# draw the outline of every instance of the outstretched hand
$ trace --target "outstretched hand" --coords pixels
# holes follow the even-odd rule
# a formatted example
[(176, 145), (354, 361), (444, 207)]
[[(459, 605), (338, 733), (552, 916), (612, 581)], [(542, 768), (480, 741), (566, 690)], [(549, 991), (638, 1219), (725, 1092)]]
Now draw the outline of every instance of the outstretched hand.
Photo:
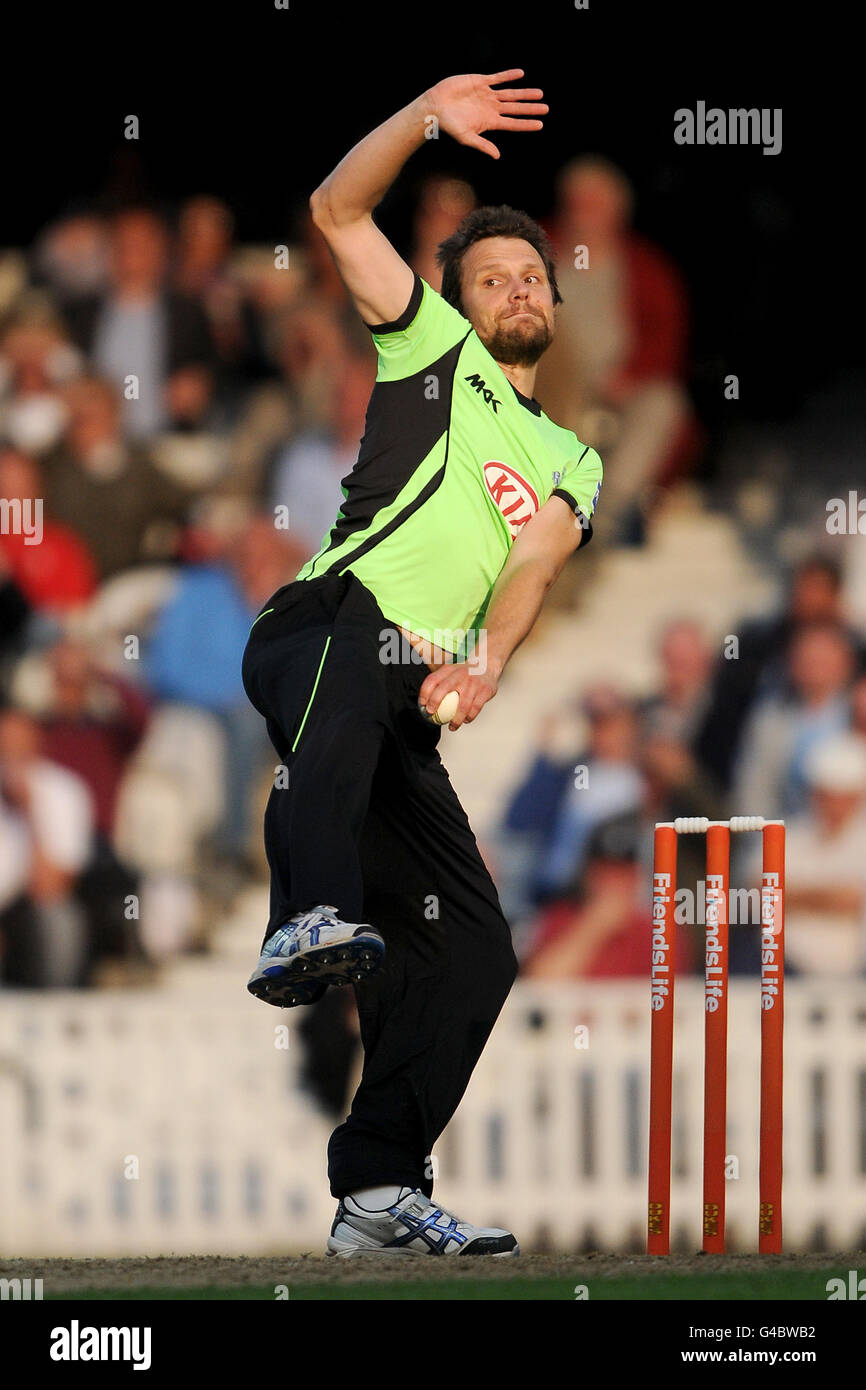
[(497, 146), (482, 136), (482, 132), (499, 130), (516, 131), (535, 131), (544, 128), (541, 119), (529, 119), (547, 114), (549, 107), (541, 101), (544, 92), (536, 88), (512, 88), (493, 90), (494, 84), (513, 81), (523, 76), (523, 69), (513, 69), (486, 76), (477, 74), (457, 76), (445, 79), (431, 89), (430, 96), (440, 127), (460, 143), (477, 149), (497, 159), (501, 156)]

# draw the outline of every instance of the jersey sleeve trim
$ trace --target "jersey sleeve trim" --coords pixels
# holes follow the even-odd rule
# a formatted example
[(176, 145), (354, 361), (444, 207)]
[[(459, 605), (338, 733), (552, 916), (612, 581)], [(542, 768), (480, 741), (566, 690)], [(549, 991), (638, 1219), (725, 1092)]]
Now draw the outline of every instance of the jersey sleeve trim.
[(372, 335), (381, 335), (403, 331), (409, 327), (417, 315), (423, 296), (423, 283), (420, 276), (416, 272), (414, 276), (413, 289), (408, 305), (401, 315), (392, 322), (373, 325), (365, 322), (365, 325)]
[(581, 525), (584, 535), (581, 541), (581, 548), (588, 544), (593, 534), (593, 529), (591, 521), (581, 509), (576, 500), (565, 490), (561, 488), (555, 488), (551, 494), (564, 500), (574, 513), (580, 516)]

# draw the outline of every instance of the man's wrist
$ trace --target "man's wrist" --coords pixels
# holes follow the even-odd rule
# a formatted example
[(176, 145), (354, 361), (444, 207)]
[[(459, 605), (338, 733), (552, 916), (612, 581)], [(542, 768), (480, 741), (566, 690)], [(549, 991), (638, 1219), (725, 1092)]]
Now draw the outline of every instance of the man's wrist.
[(486, 650), (480, 652), (476, 662), (470, 661), (470, 666), (477, 664), (482, 672), (491, 673), (498, 682), (508, 660), (508, 654), (493, 650), (487, 645)]
[(406, 120), (406, 128), (410, 133), (416, 148), (420, 148), (428, 138), (426, 133), (430, 126), (431, 117), (435, 117), (438, 122), (438, 112), (434, 106), (430, 92), (425, 92), (404, 108), (402, 113)]
[(442, 116), (438, 96), (438, 84), (429, 88), (417, 98), (415, 105), (421, 108), (422, 121), (433, 115), (438, 119)]

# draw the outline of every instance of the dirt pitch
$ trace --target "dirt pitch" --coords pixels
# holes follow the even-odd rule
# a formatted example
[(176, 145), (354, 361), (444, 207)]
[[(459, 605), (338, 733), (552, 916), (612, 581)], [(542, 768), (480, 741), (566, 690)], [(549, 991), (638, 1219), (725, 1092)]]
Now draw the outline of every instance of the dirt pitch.
[(0, 1278), (43, 1278), (46, 1296), (80, 1292), (90, 1289), (107, 1290), (259, 1287), (421, 1282), (444, 1280), (463, 1282), (518, 1279), (560, 1279), (583, 1283), (674, 1274), (687, 1277), (697, 1275), (821, 1270), (844, 1276), (849, 1270), (866, 1271), (866, 1250), (820, 1254), (765, 1256), (750, 1254), (720, 1256), (699, 1254), (656, 1257), (638, 1254), (524, 1255), (514, 1259), (445, 1259), (390, 1257), (342, 1260), (312, 1254), (294, 1258), (268, 1257), (175, 1256), (121, 1259), (52, 1259), (0, 1260)]

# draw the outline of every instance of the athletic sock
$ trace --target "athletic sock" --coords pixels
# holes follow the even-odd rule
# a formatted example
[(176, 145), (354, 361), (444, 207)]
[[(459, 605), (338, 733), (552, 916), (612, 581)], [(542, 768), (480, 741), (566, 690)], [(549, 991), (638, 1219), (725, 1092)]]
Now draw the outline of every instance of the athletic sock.
[(361, 1189), (349, 1194), (354, 1202), (366, 1210), (371, 1211), (382, 1211), (397, 1203), (404, 1188), (397, 1186), (382, 1186), (365, 1189)]

